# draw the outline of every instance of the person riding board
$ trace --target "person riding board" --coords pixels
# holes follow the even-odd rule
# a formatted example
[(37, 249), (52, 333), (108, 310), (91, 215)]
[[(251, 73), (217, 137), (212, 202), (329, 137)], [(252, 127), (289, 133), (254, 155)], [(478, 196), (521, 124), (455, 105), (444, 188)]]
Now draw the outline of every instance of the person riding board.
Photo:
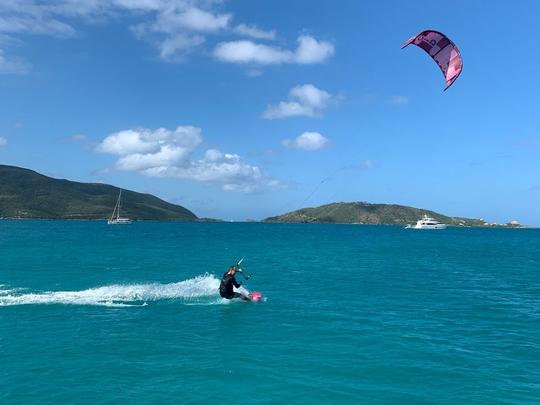
[(228, 299), (239, 298), (245, 300), (249, 300), (248, 297), (238, 292), (233, 291), (233, 287), (239, 288), (242, 285), (235, 279), (235, 274), (237, 271), (242, 272), (242, 269), (237, 265), (231, 265), (228, 271), (224, 273), (220, 285), (219, 289), (221, 297)]

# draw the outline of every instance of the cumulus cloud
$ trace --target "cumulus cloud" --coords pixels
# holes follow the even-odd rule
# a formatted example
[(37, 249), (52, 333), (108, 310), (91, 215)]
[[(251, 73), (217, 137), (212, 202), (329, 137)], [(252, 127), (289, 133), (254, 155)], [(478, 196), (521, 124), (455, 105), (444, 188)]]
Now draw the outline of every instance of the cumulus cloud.
[(205, 2), (199, 1), (199, 5), (195, 6), (196, 2), (184, 0), (177, 0), (167, 3), (155, 2), (155, 18), (131, 27), (133, 31), (138, 37), (154, 44), (159, 51), (161, 59), (171, 62), (183, 61), (186, 55), (207, 41), (205, 35), (214, 34), (228, 29), (233, 14), (220, 12), (210, 9), (203, 9)]
[(211, 1), (176, 0), (50, 0), (45, 2), (41, 0), (5, 0), (0, 3), (0, 32), (7, 34), (21, 33), (46, 35), (60, 37), (68, 37), (76, 35), (77, 31), (73, 24), (78, 20), (85, 22), (100, 21), (106, 18), (118, 16), (127, 12), (146, 19), (148, 24), (156, 31), (171, 33), (175, 33), (181, 30), (208, 32), (216, 31), (227, 27), (232, 16), (228, 13), (221, 13), (212, 9), (215, 3)]
[(310, 36), (304, 35), (298, 38), (298, 47), (295, 53), (295, 62), (301, 64), (311, 64), (323, 62), (334, 54), (335, 49), (332, 43), (325, 41), (319, 41)]
[(282, 143), (285, 147), (290, 148), (299, 149), (309, 151), (313, 151), (321, 149), (329, 146), (330, 142), (328, 139), (321, 134), (317, 132), (304, 132), (293, 140), (287, 139), (283, 140)]
[[(0, 4), (0, 37), (3, 43), (16, 40), (14, 36), (22, 34), (45, 35), (60, 38), (66, 38), (78, 35), (77, 24), (100, 22), (120, 16), (137, 17), (138, 23), (130, 27), (137, 36), (155, 45), (161, 58), (167, 61), (181, 60), (182, 56), (204, 43), (205, 35), (230, 29), (231, 13), (222, 12), (220, 2), (211, 0), (51, 0), (47, 1), (37, 0), (2, 0)], [(0, 63), (0, 72), (10, 73), (21, 71), (22, 65), (14, 66), (12, 61), (8, 66), (5, 61)]]
[(272, 40), (276, 38), (276, 30), (271, 30), (267, 31), (259, 28), (255, 25), (239, 24), (234, 29), (235, 33), (240, 35), (247, 36), (257, 39)]
[(116, 155), (118, 159), (115, 164), (115, 170), (134, 171), (151, 177), (170, 177), (219, 184), (224, 191), (236, 191), (249, 193), (282, 188), (282, 184), (265, 173), (258, 167), (244, 162), (238, 154), (224, 153), (216, 149), (210, 149), (206, 151), (201, 159), (194, 159), (192, 155), (203, 140), (200, 128), (189, 126), (180, 126), (173, 130), (163, 128), (153, 129), (144, 128), (123, 130), (107, 136), (97, 147), (98, 152)]
[(215, 13), (192, 6), (187, 7), (174, 7), (162, 9), (153, 25), (153, 30), (169, 33), (176, 33), (179, 29), (184, 29), (192, 31), (207, 32), (214, 32), (228, 27), (232, 15), (228, 13), (222, 14)]
[(7, 139), (4, 137), (0, 136), (0, 147), (7, 145)]
[(214, 56), (220, 61), (232, 63), (248, 63), (265, 65), (286, 63), (290, 61), (293, 55), (292, 52), (275, 47), (261, 44), (257, 44), (248, 40), (239, 40), (241, 41), (223, 42), (218, 44), (214, 51)]
[(275, 46), (260, 44), (247, 40), (224, 42), (219, 43), (214, 50), (214, 56), (219, 60), (223, 62), (242, 64), (251, 64), (268, 65), (289, 63), (304, 64), (309, 64), (322, 63), (334, 54), (334, 45), (326, 41), (320, 41), (310, 36), (303, 35), (298, 38), (298, 46), (294, 51), (285, 49)]
[[(205, 43), (208, 35), (229, 34), (233, 33), (261, 40), (274, 40), (277, 33), (273, 30), (263, 30), (256, 25), (242, 23), (232, 26), (233, 14), (223, 10), (225, 4), (220, 0), (26, 0), (1, 0), (0, 5), (0, 44), (13, 43), (28, 34), (66, 38), (78, 36), (78, 24), (88, 24), (110, 20), (122, 21), (119, 17), (126, 17), (125, 21), (129, 21), (129, 27), (138, 38), (146, 41), (155, 46), (162, 60), (172, 62), (184, 61), (187, 54)], [(214, 52), (218, 59), (238, 63), (256, 63), (260, 64), (291, 63), (307, 64), (323, 62), (335, 52), (333, 44), (305, 35), (298, 37), (298, 45), (296, 50), (290, 51), (278, 48), (270, 48), (248, 41), (224, 42), (218, 45)], [(0, 73), (13, 73), (27, 69), (28, 65), (15, 65), (13, 60), (4, 60), (0, 65)]]
[(276, 105), (268, 105), (266, 110), (263, 113), (263, 118), (268, 119), (279, 119), (297, 116), (320, 117), (323, 113), (336, 98), (326, 91), (322, 90), (311, 84), (305, 84), (293, 87), (289, 92), (288, 101), (283, 101)]

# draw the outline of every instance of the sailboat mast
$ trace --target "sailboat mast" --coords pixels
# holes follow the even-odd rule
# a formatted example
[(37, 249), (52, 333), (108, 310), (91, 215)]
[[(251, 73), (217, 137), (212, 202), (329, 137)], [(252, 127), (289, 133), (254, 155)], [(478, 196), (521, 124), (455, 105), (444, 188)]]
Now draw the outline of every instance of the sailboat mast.
[(118, 214), (120, 198), (121, 190), (120, 191), (119, 198), (117, 200), (111, 216), (110, 221), (113, 221), (116, 213), (117, 215), (117, 219), (119, 216), (119, 212)]
[(115, 215), (117, 204), (117, 203), (116, 201), (113, 211), (112, 215), (111, 213), (110, 221), (112, 221)]
[(117, 218), (118, 220), (120, 217), (120, 211), (121, 201), (122, 189), (120, 189), (120, 191), (118, 199), (118, 203)]

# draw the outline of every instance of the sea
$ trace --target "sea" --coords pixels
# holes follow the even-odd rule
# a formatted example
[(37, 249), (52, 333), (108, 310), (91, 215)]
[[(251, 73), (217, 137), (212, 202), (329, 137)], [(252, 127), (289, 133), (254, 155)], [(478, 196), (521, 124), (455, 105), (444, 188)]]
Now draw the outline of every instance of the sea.
[[(158, 403), (199, 404), (347, 403), (386, 404), (540, 404), (540, 230), (459, 228), (436, 231), (413, 230), (395, 226), (307, 224), (141, 222), (123, 226), (110, 226), (100, 221), (0, 221), (0, 404), (75, 403), (79, 404)], [(245, 272), (253, 276), (240, 288), (264, 293), (265, 300), (258, 303), (223, 300), (218, 293), (219, 279), (229, 266), (242, 258)]]

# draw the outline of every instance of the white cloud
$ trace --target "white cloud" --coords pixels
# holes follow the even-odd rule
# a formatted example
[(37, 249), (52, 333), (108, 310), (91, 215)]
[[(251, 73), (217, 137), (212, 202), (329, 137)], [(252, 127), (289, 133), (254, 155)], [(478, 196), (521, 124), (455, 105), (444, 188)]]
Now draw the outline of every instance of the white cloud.
[[(36, 12), (23, 13), (19, 15), (0, 15), (0, 32), (7, 34), (30, 34), (45, 35), (57, 37), (70, 37), (74, 36), (76, 32), (74, 28), (68, 24), (55, 19), (45, 13), (40, 13), (37, 9)], [(4, 11), (5, 5), (0, 5), (0, 12)]]
[(251, 41), (245, 40), (240, 41), (224, 42), (217, 45), (214, 51), (214, 56), (220, 61), (232, 63), (250, 63), (266, 65), (286, 63), (291, 60), (293, 54), (289, 51), (266, 45), (257, 44)]
[(334, 54), (335, 49), (332, 43), (325, 41), (319, 41), (310, 36), (303, 35), (298, 38), (299, 44), (295, 54), (295, 62), (302, 64), (311, 64), (323, 62)]
[(7, 145), (7, 139), (4, 137), (0, 136), (0, 147)]
[[(15, 43), (28, 34), (41, 35), (63, 38), (73, 37), (79, 35), (79, 25), (113, 20), (120, 21), (130, 21), (130, 28), (137, 36), (155, 46), (163, 60), (171, 62), (183, 61), (188, 53), (201, 46), (210, 34), (232, 33), (262, 40), (270, 40), (276, 38), (276, 32), (272, 30), (264, 30), (255, 25), (242, 23), (232, 26), (233, 14), (223, 10), (224, 2), (220, 0), (27, 0), (0, 0), (0, 40), (1, 44)], [(225, 42), (218, 45), (215, 50), (216, 57), (222, 60), (237, 63), (255, 63), (259, 64), (290, 63), (306, 64), (323, 62), (334, 53), (334, 47), (330, 42), (317, 40), (311, 36), (303, 35), (298, 38), (297, 50), (292, 51), (271, 47), (267, 47), (248, 41)], [(0, 65), (0, 73), (22, 72), (27, 66), (4, 60)]]
[(157, 168), (169, 167), (174, 165), (177, 163), (184, 163), (190, 155), (191, 150), (171, 145), (164, 145), (160, 146), (159, 150), (151, 153), (134, 153), (123, 156), (117, 161), (116, 166), (117, 169), (127, 171), (140, 171), (151, 170)]
[(30, 65), (27, 63), (16, 58), (9, 58), (5, 56), (3, 51), (0, 48), (0, 74), (27, 74), (30, 70)]
[(390, 101), (392, 104), (401, 105), (407, 104), (409, 102), (409, 98), (405, 96), (397, 95), (393, 95), (392, 97), (391, 95)]
[(164, 128), (160, 128), (153, 130), (144, 128), (125, 130), (114, 133), (105, 138), (98, 146), (97, 151), (121, 156), (117, 163), (117, 167), (122, 170), (140, 170), (155, 166), (179, 161), (188, 158), (191, 153), (202, 141), (201, 129), (190, 126), (179, 126), (173, 131)]
[[(204, 38), (200, 34), (214, 33), (228, 29), (232, 14), (218, 11), (219, 2), (210, 0), (53, 0), (46, 1), (38, 0), (1, 0), (0, 5), (0, 36), (3, 42), (14, 40), (13, 35), (25, 34), (44, 35), (62, 38), (77, 36), (78, 32), (76, 25), (80, 23), (92, 23), (122, 16), (134, 16), (141, 22), (130, 28), (141, 38), (153, 43), (159, 51), (160, 57), (167, 61), (180, 61), (183, 55), (204, 42)], [(10, 73), (14, 70), (11, 66), (9, 69), (3, 68), (0, 72)]]
[(293, 51), (273, 46), (260, 44), (247, 40), (243, 40), (219, 43), (214, 50), (214, 56), (219, 60), (223, 62), (242, 64), (254, 64), (267, 65), (288, 63), (305, 64), (322, 63), (334, 54), (334, 45), (326, 41), (319, 41), (312, 37), (303, 35), (298, 38), (298, 45), (297, 49)]
[(251, 37), (257, 39), (272, 40), (276, 38), (276, 31), (274, 30), (267, 31), (259, 28), (255, 25), (240, 24), (235, 27), (233, 31), (237, 34)]
[(155, 7), (156, 15), (155, 19), (135, 25), (132, 29), (138, 37), (149, 41), (157, 47), (161, 58), (166, 61), (173, 62), (183, 61), (187, 54), (204, 43), (206, 39), (204, 35), (217, 33), (228, 29), (232, 14), (215, 12), (210, 9), (201, 8), (205, 2), (199, 1), (200, 7), (195, 6), (194, 2), (186, 0), (176, 0), (166, 4), (158, 2)]
[(192, 6), (186, 8), (180, 7), (166, 7), (160, 10), (158, 17), (153, 25), (154, 31), (169, 33), (176, 33), (180, 30), (198, 31), (201, 32), (215, 32), (227, 28), (232, 14), (217, 14)]
[(108, 136), (98, 145), (97, 151), (117, 155), (118, 159), (114, 169), (126, 171), (135, 171), (148, 176), (157, 177), (170, 177), (219, 184), (224, 191), (238, 191), (247, 193), (278, 189), (283, 187), (280, 182), (272, 178), (257, 167), (244, 162), (239, 155), (222, 152), (216, 149), (210, 149), (206, 151), (202, 159), (193, 159), (192, 155), (203, 140), (200, 129), (192, 126), (179, 126), (174, 131), (163, 128), (153, 130), (144, 128), (119, 131)]
[(316, 117), (321, 116), (328, 107), (336, 98), (326, 91), (322, 90), (311, 84), (305, 84), (293, 87), (289, 92), (289, 96), (287, 101), (283, 101), (276, 105), (269, 105), (263, 113), (263, 118), (268, 119), (277, 119), (298, 116)]
[(325, 137), (321, 134), (317, 132), (304, 132), (293, 140), (287, 139), (282, 141), (283, 145), (289, 148), (299, 149), (309, 151), (313, 151), (321, 149), (329, 146), (330, 141)]

